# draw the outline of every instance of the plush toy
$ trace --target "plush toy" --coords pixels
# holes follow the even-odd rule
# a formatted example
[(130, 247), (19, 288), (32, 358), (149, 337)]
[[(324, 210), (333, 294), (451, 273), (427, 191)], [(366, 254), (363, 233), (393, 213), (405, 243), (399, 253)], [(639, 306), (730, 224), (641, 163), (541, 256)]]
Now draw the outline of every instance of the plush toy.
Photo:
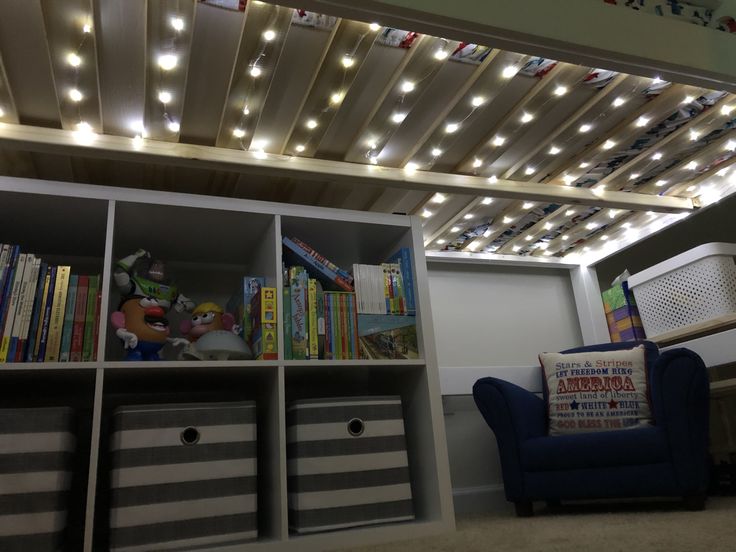
[(180, 323), (180, 332), (185, 335), (190, 343), (180, 354), (180, 359), (217, 360), (252, 359), (252, 353), (245, 341), (237, 335), (241, 329), (235, 323), (235, 319), (232, 314), (224, 312), (220, 306), (210, 301), (199, 305), (193, 310), (191, 320), (185, 320)]
[(175, 346), (187, 344), (188, 340), (181, 338), (170, 338), (170, 332), (169, 323), (165, 316), (165, 311), (155, 298), (149, 297), (130, 296), (123, 299), (118, 310), (112, 313), (111, 322), (116, 331), (116, 335), (123, 341), (126, 352), (125, 361), (150, 361), (161, 360), (160, 351), (167, 342)]

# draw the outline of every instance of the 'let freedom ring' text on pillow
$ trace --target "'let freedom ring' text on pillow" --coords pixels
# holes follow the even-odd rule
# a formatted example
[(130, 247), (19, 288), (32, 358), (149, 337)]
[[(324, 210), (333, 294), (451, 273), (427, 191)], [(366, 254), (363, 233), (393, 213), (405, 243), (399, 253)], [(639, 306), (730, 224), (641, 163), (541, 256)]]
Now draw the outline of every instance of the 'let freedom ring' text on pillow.
[(543, 372), (543, 379), (548, 392), (549, 435), (555, 435), (624, 429), (651, 424), (651, 411), (648, 399), (647, 373), (644, 346), (639, 346), (632, 349), (600, 352), (569, 353), (542, 353), (539, 357)]

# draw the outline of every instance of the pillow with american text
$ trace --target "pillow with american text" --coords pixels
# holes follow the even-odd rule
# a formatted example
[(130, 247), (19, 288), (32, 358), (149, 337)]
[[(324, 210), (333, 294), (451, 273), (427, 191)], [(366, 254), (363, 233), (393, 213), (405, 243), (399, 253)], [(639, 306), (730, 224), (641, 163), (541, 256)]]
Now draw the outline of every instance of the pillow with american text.
[(644, 345), (630, 349), (600, 352), (558, 353), (543, 353), (539, 355), (543, 373), (543, 381), (546, 388), (549, 435), (560, 435), (601, 431), (619, 430), (650, 425), (652, 421)]

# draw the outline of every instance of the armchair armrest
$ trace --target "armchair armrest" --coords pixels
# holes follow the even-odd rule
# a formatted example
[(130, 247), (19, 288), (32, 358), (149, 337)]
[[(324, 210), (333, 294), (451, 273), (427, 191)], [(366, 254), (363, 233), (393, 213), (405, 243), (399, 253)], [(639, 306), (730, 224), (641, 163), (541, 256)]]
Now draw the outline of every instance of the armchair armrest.
[(495, 434), (498, 446), (502, 467), (506, 497), (509, 501), (518, 501), (524, 499), (523, 472), (521, 463), (520, 446), (523, 441), (530, 438), (544, 436), (546, 432), (545, 402), (532, 393), (514, 384), (496, 378), (488, 377), (479, 380), (474, 384), (473, 393), (475, 401), (482, 415)]
[(709, 385), (706, 368), (701, 358), (695, 353), (687, 349), (681, 348), (664, 352), (656, 362), (652, 376), (652, 398), (655, 420), (666, 432), (672, 455), (676, 476), (684, 494), (702, 493), (707, 488), (708, 472), (709, 393)]

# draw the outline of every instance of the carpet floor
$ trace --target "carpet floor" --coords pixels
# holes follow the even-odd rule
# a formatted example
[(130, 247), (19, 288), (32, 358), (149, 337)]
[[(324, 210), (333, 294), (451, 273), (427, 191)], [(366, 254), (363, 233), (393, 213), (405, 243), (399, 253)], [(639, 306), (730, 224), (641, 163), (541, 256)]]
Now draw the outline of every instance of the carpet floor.
[(522, 551), (567, 552), (589, 551), (608, 552), (626, 551), (683, 552), (701, 551), (714, 552), (736, 551), (736, 497), (732, 496), (709, 497), (704, 511), (685, 511), (677, 503), (602, 503), (565, 505), (552, 509), (536, 505), (535, 516), (530, 518), (517, 518), (511, 513), (478, 515), (458, 519), (456, 532), (440, 536), (352, 549), (352, 552), (442, 552), (449, 551), (518, 552)]

